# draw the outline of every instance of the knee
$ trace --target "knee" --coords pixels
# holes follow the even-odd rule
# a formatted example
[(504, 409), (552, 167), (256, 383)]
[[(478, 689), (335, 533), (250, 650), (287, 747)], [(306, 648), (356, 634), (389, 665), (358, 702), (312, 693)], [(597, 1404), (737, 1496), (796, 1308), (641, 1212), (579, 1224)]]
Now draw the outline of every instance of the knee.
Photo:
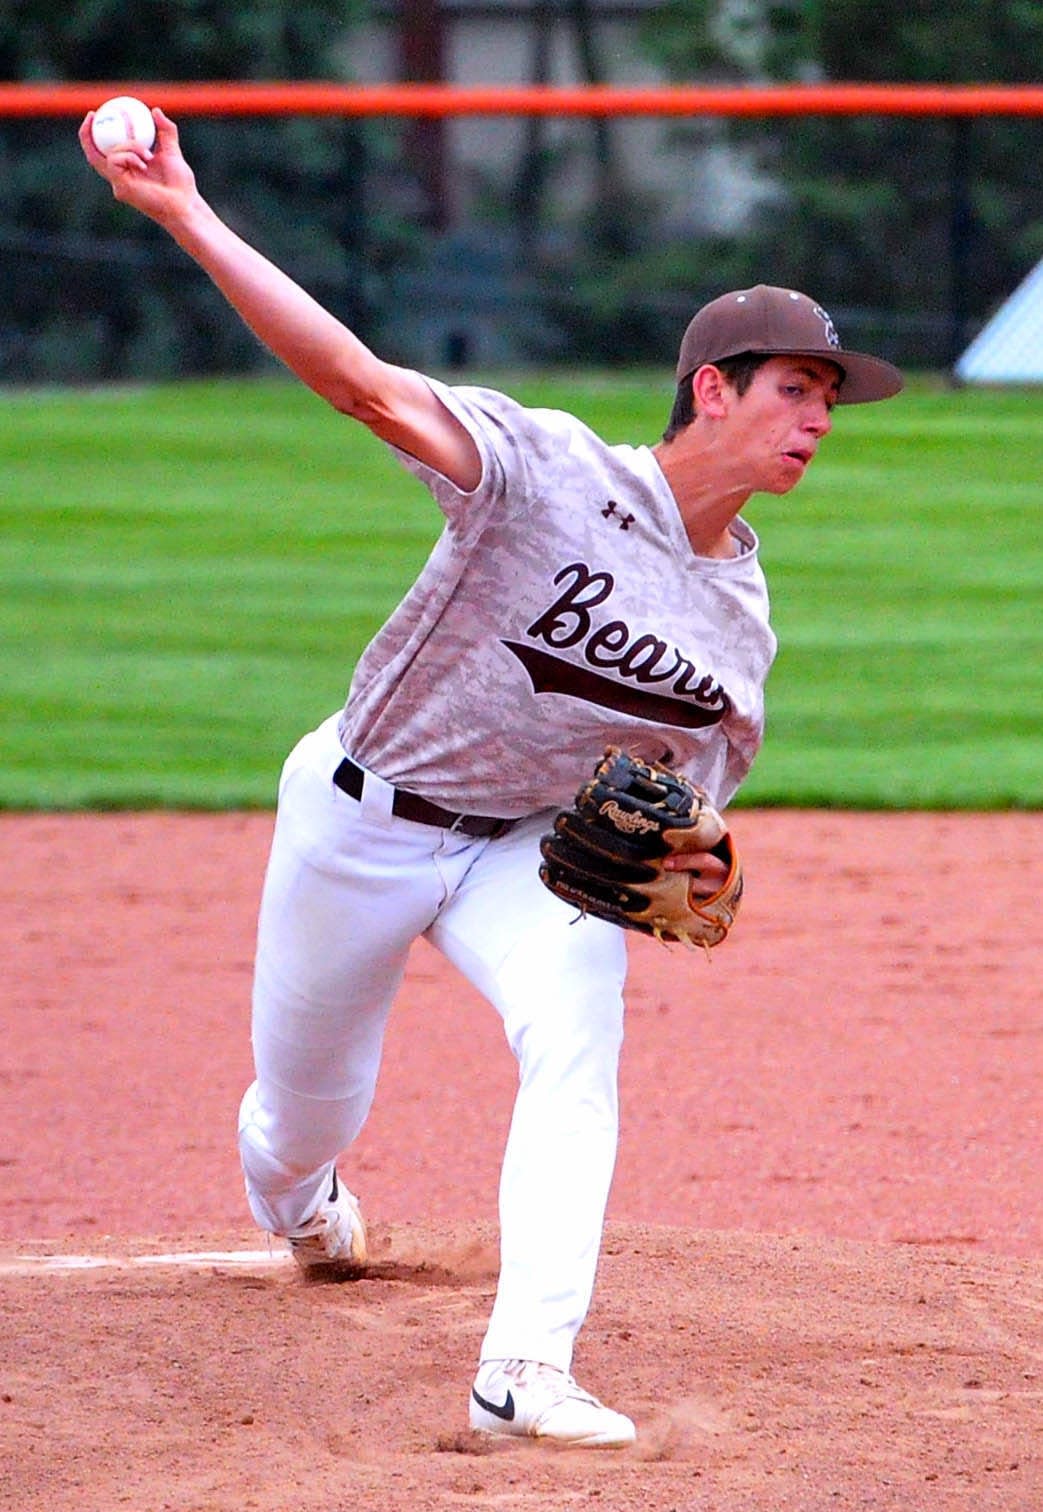
[(585, 1082), (600, 1084), (615, 1078), (623, 1037), (624, 1007), (621, 982), (610, 975), (568, 977), (564, 980), (536, 977), (527, 972), (525, 978), (506, 991), (500, 1004), (507, 1040), (519, 1064), (522, 1083), (539, 1076), (564, 1081), (578, 1087)]

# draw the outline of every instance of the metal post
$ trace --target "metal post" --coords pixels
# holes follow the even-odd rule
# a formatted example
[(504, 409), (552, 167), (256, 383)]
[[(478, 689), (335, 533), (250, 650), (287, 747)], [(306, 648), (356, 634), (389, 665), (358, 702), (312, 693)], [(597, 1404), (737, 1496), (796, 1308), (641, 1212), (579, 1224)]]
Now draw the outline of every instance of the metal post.
[(969, 315), (969, 299), (973, 234), (973, 214), (970, 192), (970, 154), (971, 116), (952, 116), (949, 121), (950, 137), (950, 273), (947, 364), (952, 375), (965, 345)]

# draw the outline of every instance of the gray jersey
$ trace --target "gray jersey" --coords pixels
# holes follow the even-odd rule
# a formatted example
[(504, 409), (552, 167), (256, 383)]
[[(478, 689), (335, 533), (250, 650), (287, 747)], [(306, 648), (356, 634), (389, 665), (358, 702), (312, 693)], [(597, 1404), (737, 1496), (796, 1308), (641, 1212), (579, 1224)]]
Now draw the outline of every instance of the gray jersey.
[(446, 517), (446, 526), (416, 583), (359, 660), (339, 729), (345, 750), (383, 778), (455, 810), (511, 817), (570, 802), (607, 743), (681, 768), (723, 807), (743, 780), (763, 736), (763, 686), (776, 649), (754, 532), (740, 519), (732, 527), (739, 554), (723, 561), (694, 555), (671, 490), (649, 447), (610, 446), (568, 413), (529, 409), (490, 389), (447, 387), (430, 380), (432, 389), (472, 435), (481, 455), (482, 481), (468, 494), (411, 457), (395, 453), (429, 488)]

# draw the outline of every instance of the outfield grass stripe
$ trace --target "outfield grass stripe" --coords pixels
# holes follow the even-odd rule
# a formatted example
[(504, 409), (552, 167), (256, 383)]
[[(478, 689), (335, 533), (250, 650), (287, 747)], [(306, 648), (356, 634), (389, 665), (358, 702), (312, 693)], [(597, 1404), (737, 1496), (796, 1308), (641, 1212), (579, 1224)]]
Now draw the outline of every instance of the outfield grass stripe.
[[(374, 439), (289, 381), (209, 382), (112, 391), (0, 392), (0, 716), (3, 722), (0, 807), (270, 805), (281, 760), (296, 737), (340, 704), (360, 650), (415, 577), (441, 528), (434, 503)], [(768, 740), (741, 801), (883, 807), (1039, 806), (1043, 797), (1043, 399), (1037, 391), (956, 391), (917, 382), (894, 403), (841, 409), (819, 460), (800, 489), (784, 499), (757, 498), (746, 512), (762, 538), (781, 650), (768, 690)], [(663, 373), (489, 376), (525, 402), (573, 409), (610, 440), (655, 441), (673, 397)]]

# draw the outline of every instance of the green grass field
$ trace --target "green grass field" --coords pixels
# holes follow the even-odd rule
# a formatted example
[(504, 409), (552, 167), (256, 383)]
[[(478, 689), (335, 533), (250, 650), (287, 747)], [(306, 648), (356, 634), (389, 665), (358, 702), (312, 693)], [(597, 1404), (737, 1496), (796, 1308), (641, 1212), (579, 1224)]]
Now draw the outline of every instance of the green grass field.
[[(342, 703), (357, 654), (420, 568), (441, 526), (434, 504), (373, 439), (291, 381), (154, 386), (137, 391), (0, 393), (0, 631), (2, 635), (0, 805), (8, 808), (269, 806), (283, 756), (297, 737)], [(856, 807), (1040, 807), (1043, 792), (1043, 392), (953, 392), (923, 383), (891, 403), (839, 410), (834, 433), (803, 485), (786, 499), (755, 498), (746, 513), (761, 536), (781, 651), (768, 688), (768, 739), (741, 802)], [(525, 401), (570, 407), (611, 440), (655, 441), (672, 397), (664, 377), (582, 375), (491, 379)]]

